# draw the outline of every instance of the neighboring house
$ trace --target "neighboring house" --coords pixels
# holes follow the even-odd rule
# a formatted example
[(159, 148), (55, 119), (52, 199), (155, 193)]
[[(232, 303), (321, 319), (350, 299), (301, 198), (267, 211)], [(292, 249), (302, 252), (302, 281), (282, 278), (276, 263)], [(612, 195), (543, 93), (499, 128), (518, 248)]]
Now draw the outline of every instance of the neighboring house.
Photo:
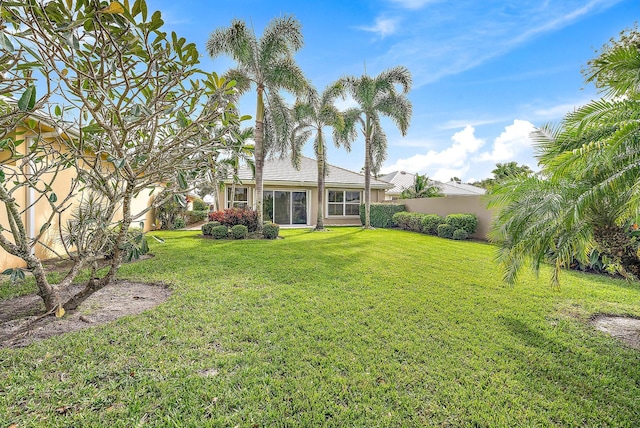
[[(317, 214), (317, 161), (303, 156), (299, 170), (293, 167), (289, 158), (267, 160), (264, 167), (263, 180), (264, 185), (263, 200), (264, 218), (283, 226), (292, 225), (315, 225)], [(327, 165), (328, 175), (325, 180), (324, 211), (324, 225), (360, 225), (359, 207), (364, 201), (364, 175), (332, 165)], [(240, 169), (238, 173), (241, 183), (235, 185), (234, 207), (255, 207), (255, 181), (251, 169), (245, 166)], [(371, 178), (371, 202), (380, 202), (384, 200), (385, 191), (393, 186), (391, 184)], [(223, 193), (223, 207), (228, 208), (231, 204), (232, 179), (227, 179)]]
[[(391, 183), (393, 187), (385, 192), (385, 200), (393, 200), (400, 199), (402, 192), (414, 184), (415, 174), (410, 173), (403, 171), (396, 171), (379, 177), (380, 180)], [(486, 190), (472, 185), (450, 181), (445, 183), (429, 180), (432, 183), (438, 186), (444, 196), (473, 195), (480, 195), (485, 194)]]
[[(34, 190), (25, 188), (23, 191), (15, 192), (14, 197), (20, 207), (24, 207), (22, 218), (28, 236), (33, 237), (37, 235), (49, 217), (52, 211), (49, 203), (45, 199), (37, 200), (38, 195)], [(24, 154), (33, 141), (41, 139), (50, 143), (60, 138), (78, 138), (73, 134), (67, 135), (58, 133), (55, 126), (47, 122), (46, 118), (38, 115), (32, 115), (27, 120), (31, 121), (30, 129), (19, 127), (8, 135), (14, 138), (27, 140), (17, 148), (19, 154)], [(44, 246), (60, 250), (58, 224), (65, 224), (80, 200), (81, 195), (74, 195), (70, 205), (62, 214), (60, 222), (55, 218), (55, 225), (49, 228), (41, 240), (43, 245), (34, 246), (35, 254), (42, 259), (46, 259), (55, 255)], [(53, 192), (61, 198), (69, 194), (70, 184), (76, 175), (75, 169), (70, 168), (59, 171), (51, 187)], [(24, 261), (7, 253), (0, 248), (0, 271), (10, 267), (16, 267), (25, 266)], [(132, 213), (140, 212), (150, 204), (151, 198), (145, 191), (133, 200)], [(9, 151), (0, 149), (0, 164), (3, 169), (16, 168), (18, 164)], [(132, 225), (134, 227), (138, 226), (138, 221), (144, 221), (145, 230), (149, 230), (152, 225), (152, 216), (150, 210), (144, 217), (135, 221)], [(0, 225), (7, 227), (8, 221), (6, 210), (4, 204), (0, 202)], [(8, 231), (4, 231), (5, 236), (11, 237)], [(123, 218), (117, 214), (115, 220)]]

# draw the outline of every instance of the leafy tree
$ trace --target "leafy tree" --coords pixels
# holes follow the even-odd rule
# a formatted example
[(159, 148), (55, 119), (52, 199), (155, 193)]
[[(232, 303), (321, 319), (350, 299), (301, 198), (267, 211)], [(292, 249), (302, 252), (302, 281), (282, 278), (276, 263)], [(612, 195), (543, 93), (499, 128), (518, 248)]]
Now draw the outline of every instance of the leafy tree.
[(305, 100), (299, 99), (293, 107), (293, 116), (295, 123), (292, 133), (292, 160), (295, 166), (299, 167), (301, 147), (309, 138), (314, 137), (313, 145), (317, 163), (318, 203), (317, 218), (315, 230), (323, 230), (325, 178), (328, 174), (326, 153), (327, 149), (324, 128), (331, 127), (333, 131), (333, 141), (336, 147), (343, 146), (348, 152), (350, 148), (350, 141), (354, 139), (355, 135), (349, 135), (345, 127), (344, 115), (335, 107), (334, 102), (337, 97), (341, 95), (342, 89), (341, 85), (336, 83), (329, 86), (318, 96), (314, 90)]
[(422, 175), (416, 174), (414, 178), (414, 182), (411, 187), (403, 190), (400, 197), (404, 199), (426, 198), (443, 196), (442, 192), (439, 186), (430, 180), (427, 175)]
[(255, 125), (255, 143), (254, 154), (255, 160), (256, 208), (259, 216), (258, 227), (261, 232), (263, 223), (263, 175), (264, 163), (267, 152), (280, 142), (281, 146), (289, 134), (289, 112), (278, 91), (285, 90), (300, 96), (309, 87), (302, 71), (294, 61), (293, 56), (302, 46), (303, 40), (300, 23), (293, 17), (288, 16), (273, 19), (265, 29), (261, 38), (257, 39), (252, 29), (248, 29), (244, 21), (233, 20), (230, 27), (216, 29), (211, 35), (206, 46), (209, 55), (214, 58), (223, 54), (228, 55), (237, 63), (237, 67), (228, 71), (225, 75), (236, 82), (236, 88), (243, 94), (255, 86), (257, 99)]
[(595, 82), (607, 97), (591, 102), (566, 116), (559, 126), (547, 125), (538, 129), (535, 136), (538, 147), (542, 178), (517, 178), (494, 188), (492, 206), (499, 209), (498, 219), (493, 226), (493, 236), (501, 245), (500, 258), (506, 267), (507, 279), (513, 279), (525, 259), (533, 260), (535, 269), (545, 258), (550, 258), (556, 267), (554, 277), (555, 282), (560, 268), (568, 266), (574, 258), (583, 262), (594, 248), (615, 262), (621, 274), (631, 277), (640, 277), (637, 233), (631, 226), (635, 224), (638, 210), (638, 184), (640, 180), (640, 100), (638, 94), (638, 78), (640, 67), (640, 55), (637, 29), (622, 33), (621, 39), (605, 47), (597, 58), (591, 61), (585, 73), (587, 81)]
[(473, 185), (487, 189), (491, 189), (496, 184), (513, 177), (520, 176), (527, 177), (534, 173), (530, 168), (530, 167), (523, 164), (519, 166), (517, 162), (513, 161), (506, 163), (497, 163), (495, 168), (492, 171), (493, 177), (472, 183)]
[[(389, 117), (405, 136), (410, 123), (412, 112), (412, 106), (407, 96), (412, 84), (411, 74), (407, 68), (399, 66), (384, 71), (375, 77), (371, 77), (366, 74), (360, 77), (350, 76), (342, 78), (339, 82), (344, 88), (344, 93), (348, 93), (358, 104), (357, 108), (350, 109), (345, 112), (345, 123), (347, 130), (359, 126), (365, 140), (365, 157), (364, 166), (365, 188), (365, 228), (370, 229), (371, 175), (377, 172), (386, 158), (387, 138), (380, 121), (381, 116)], [(396, 88), (397, 84), (401, 89), (400, 93)]]
[[(41, 266), (24, 253), (29, 247), (16, 248), (6, 239), (0, 239), (0, 245), (5, 251), (23, 258), (34, 275), (48, 311), (73, 308), (91, 293), (113, 281), (122, 262), (131, 222), (145, 212), (131, 212), (134, 197), (162, 183), (169, 188), (187, 190), (186, 174), (221, 146), (208, 132), (215, 125), (239, 122), (227, 104), (235, 94), (232, 82), (198, 70), (199, 55), (194, 45), (172, 33), (161, 32), (163, 22), (159, 11), (149, 15), (145, 0), (137, 0), (131, 8), (128, 2), (99, 3), (85, 0), (52, 0), (45, 3), (35, 0), (6, 2), (1, 6), (5, 25), (0, 31), (0, 56), (14, 58), (13, 75), (27, 71), (27, 88), (18, 101), (18, 109), (32, 111), (39, 106), (34, 100), (35, 80), (59, 101), (58, 105), (51, 104), (51, 117), (63, 138), (48, 146), (49, 152), (32, 159), (37, 163), (47, 159), (54, 169), (74, 168), (77, 174), (68, 197), (55, 196), (47, 185), (40, 187), (57, 217), (63, 212), (58, 201), (68, 199), (67, 208), (75, 191), (97, 195), (92, 199), (101, 209), (84, 209), (83, 221), (75, 225), (87, 228), (86, 236), (111, 236), (113, 253), (106, 273), (100, 278), (97, 273), (97, 260), (103, 256), (103, 243), (94, 239), (79, 246), (77, 241), (61, 240), (67, 257), (75, 263), (58, 287), (51, 286), (44, 275), (37, 274)], [(70, 284), (84, 266), (91, 266), (93, 271), (86, 288), (67, 302), (60, 302), (58, 289)], [(29, 241), (16, 216), (12, 215), (11, 236), (18, 242)], [(13, 210), (11, 194), (17, 187), (9, 188), (6, 181), (0, 197), (8, 211)], [(42, 235), (58, 221), (49, 221), (29, 245), (42, 244)], [(20, 173), (3, 164), (3, 175)], [(29, 178), (23, 176), (20, 186), (33, 187)], [(86, 218), (91, 213), (99, 213), (99, 218)]]

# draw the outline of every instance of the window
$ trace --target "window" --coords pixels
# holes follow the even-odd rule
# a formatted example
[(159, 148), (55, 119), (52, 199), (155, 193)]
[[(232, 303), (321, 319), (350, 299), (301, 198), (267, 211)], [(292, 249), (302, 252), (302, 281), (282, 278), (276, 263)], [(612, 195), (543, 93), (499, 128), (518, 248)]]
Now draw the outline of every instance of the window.
[[(248, 187), (236, 187), (233, 199), (233, 207), (244, 208), (248, 208)], [(232, 193), (232, 187), (227, 187), (226, 207), (229, 208), (231, 207)]]
[(328, 208), (327, 212), (328, 216), (359, 216), (359, 211), (361, 196), (361, 191), (341, 190), (329, 190), (327, 200)]

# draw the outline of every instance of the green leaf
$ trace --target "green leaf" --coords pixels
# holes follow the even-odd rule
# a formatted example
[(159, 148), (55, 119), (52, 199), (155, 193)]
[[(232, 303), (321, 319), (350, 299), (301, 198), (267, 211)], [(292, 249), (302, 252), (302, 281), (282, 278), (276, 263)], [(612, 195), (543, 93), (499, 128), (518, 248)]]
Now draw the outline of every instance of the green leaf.
[(11, 53), (14, 51), (14, 47), (10, 40), (4, 33), (0, 33), (0, 46), (5, 50)]
[(56, 105), (56, 106), (54, 110), (55, 115), (59, 117), (60, 116), (62, 115), (62, 110), (59, 105)]
[(6, 269), (2, 272), (0, 274), (5, 275), (11, 275), (13, 272), (13, 268), (10, 268)]
[(58, 202), (57, 201), (58, 199), (56, 194), (55, 193), (51, 193), (49, 197), (49, 201), (52, 203)]
[(20, 98), (18, 102), (18, 108), (22, 111), (31, 111), (35, 105), (36, 91), (35, 86), (29, 86), (25, 91)]
[(3, 170), (0, 170), (0, 183), (5, 181), (5, 174)]
[(178, 183), (180, 188), (183, 189), (183, 190), (188, 188), (188, 184), (183, 172), (179, 172), (181, 173), (178, 173)]

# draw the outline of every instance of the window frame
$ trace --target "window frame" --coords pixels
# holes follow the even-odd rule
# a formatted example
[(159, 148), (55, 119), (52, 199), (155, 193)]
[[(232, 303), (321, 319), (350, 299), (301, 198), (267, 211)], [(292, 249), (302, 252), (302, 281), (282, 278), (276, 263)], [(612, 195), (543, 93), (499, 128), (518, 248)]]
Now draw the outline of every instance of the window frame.
[[(246, 200), (239, 200), (234, 197), (234, 207), (237, 208), (245, 209), (249, 208), (249, 188), (246, 186), (235, 186), (236, 193), (239, 190), (244, 190), (246, 195)], [(231, 208), (230, 205), (231, 200), (230, 195), (232, 190), (232, 186), (227, 186), (225, 194), (225, 205), (226, 209)]]
[[(325, 204), (326, 212), (325, 218), (359, 218), (359, 211), (362, 201), (363, 191), (358, 189), (326, 189), (326, 202)], [(335, 192), (342, 195), (340, 199), (342, 201), (335, 202), (331, 202), (329, 197), (331, 192)], [(356, 203), (348, 201), (347, 193), (358, 193), (358, 202)], [(330, 214), (330, 206), (341, 207), (342, 214)], [(348, 205), (353, 206), (357, 206), (357, 214), (346, 214)]]

